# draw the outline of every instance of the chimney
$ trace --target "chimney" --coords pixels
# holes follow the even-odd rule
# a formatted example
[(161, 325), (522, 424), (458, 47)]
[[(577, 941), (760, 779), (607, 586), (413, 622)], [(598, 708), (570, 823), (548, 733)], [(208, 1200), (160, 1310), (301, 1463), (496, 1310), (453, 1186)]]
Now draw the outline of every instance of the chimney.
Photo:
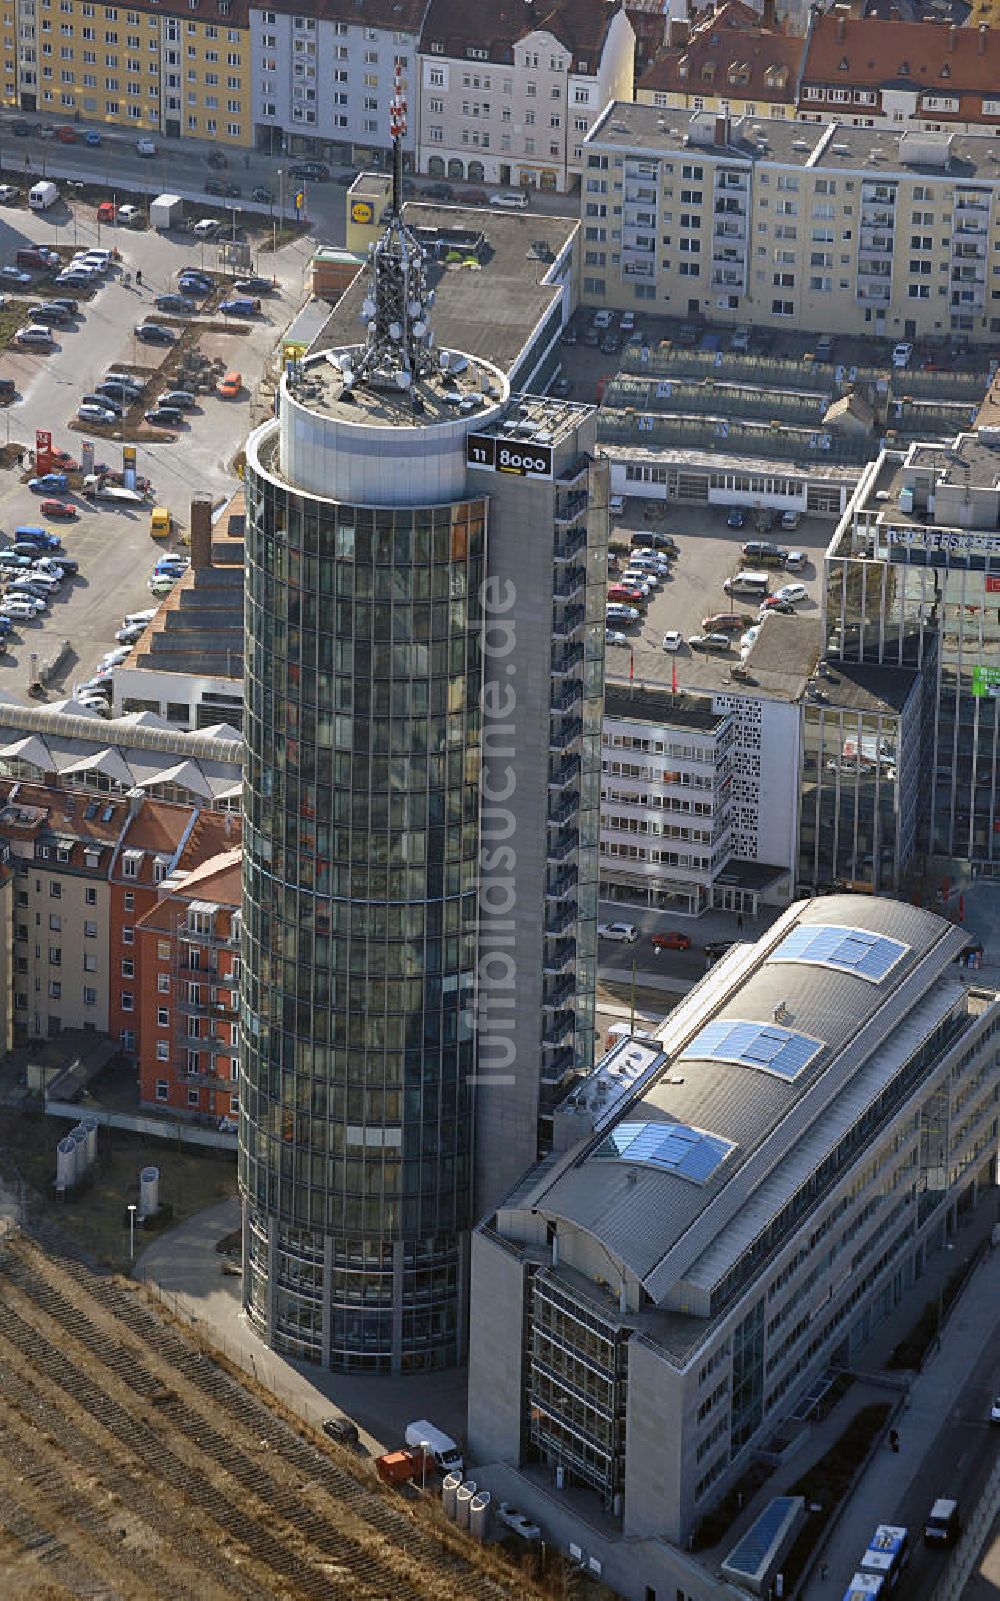
[(763, 0), (761, 23), (763, 29), (769, 31), (775, 31), (776, 27), (776, 0)]
[(836, 40), (838, 44), (844, 43), (846, 32), (846, 17), (844, 13), (838, 10), (836, 18)]
[(190, 545), (192, 569), (196, 572), (212, 567), (212, 501), (206, 497), (196, 497), (191, 500), (190, 517)]
[(984, 22), (979, 25), (978, 32), (978, 37), (977, 54), (984, 55), (986, 51), (989, 28), (988, 24)]
[(730, 119), (728, 115), (716, 115), (714, 123), (714, 142), (716, 146), (727, 146), (730, 142)]
[(959, 28), (954, 23), (948, 26), (948, 41), (947, 45), (948, 51), (953, 53), (956, 46)]

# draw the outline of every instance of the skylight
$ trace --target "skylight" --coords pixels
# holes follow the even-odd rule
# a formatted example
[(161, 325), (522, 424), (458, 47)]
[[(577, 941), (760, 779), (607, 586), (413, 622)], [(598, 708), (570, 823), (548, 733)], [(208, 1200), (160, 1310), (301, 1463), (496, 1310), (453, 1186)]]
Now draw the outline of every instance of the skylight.
[(705, 1183), (735, 1148), (731, 1141), (681, 1124), (669, 1122), (623, 1121), (614, 1128), (593, 1154), (599, 1159), (615, 1159), (654, 1166), (698, 1183)]
[(770, 961), (803, 961), (851, 972), (873, 983), (879, 983), (911, 948), (906, 944), (881, 935), (845, 926), (815, 924), (800, 924), (785, 937), (770, 957)]
[(713, 1022), (704, 1027), (680, 1054), (680, 1060), (704, 1060), (733, 1063), (757, 1068), (776, 1075), (788, 1081), (794, 1080), (823, 1047), (822, 1041), (771, 1023), (750, 1022), (727, 1019)]

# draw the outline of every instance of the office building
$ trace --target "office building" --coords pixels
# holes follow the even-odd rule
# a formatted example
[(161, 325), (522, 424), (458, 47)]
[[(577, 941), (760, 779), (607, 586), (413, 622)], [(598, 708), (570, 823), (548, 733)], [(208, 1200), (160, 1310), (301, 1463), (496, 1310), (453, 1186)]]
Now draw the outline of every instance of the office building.
[(445, 1366), (462, 1357), (469, 1232), (477, 1206), (497, 1197), (536, 1156), (559, 1091), (592, 1060), (607, 494), (591, 408), (512, 397), (502, 367), (479, 352), (432, 348), (429, 270), (421, 242), (400, 217), (398, 164), (389, 223), (375, 247), (362, 315), (368, 338), (323, 349), (291, 367), (282, 380), (278, 416), (251, 435), (247, 448), (246, 731), (240, 1169), (245, 1213), (244, 1299), (252, 1325), (284, 1352), (339, 1368), (395, 1372)]
[(993, 140), (985, 134), (910, 132), (877, 134), (837, 123), (735, 122), (728, 116), (616, 103), (608, 106), (585, 141), (583, 301), (590, 303), (740, 324), (909, 340), (955, 336), (983, 342), (1000, 332), (987, 270), (1000, 240), (999, 181)]
[(717, 1594), (710, 1576), (684, 1550), (695, 1526), (832, 1364), (848, 1363), (894, 1306), (923, 1304), (919, 1277), (980, 1191), (996, 1185), (999, 1001), (994, 993), (968, 988), (955, 962), (966, 941), (963, 930), (925, 910), (869, 896), (835, 896), (793, 904), (755, 945), (733, 946), (649, 1039), (617, 1044), (556, 1113), (556, 1148), (477, 1228), (473, 1242), (467, 1459), (477, 1483), (511, 1499), (562, 1543), (572, 1540), (599, 1562), (604, 1581), (625, 1597)]
[(434, 177), (566, 192), (579, 182), (584, 138), (610, 100), (633, 98), (635, 33), (620, 0), (561, 0), (539, 13), (531, 0), (480, 0), (474, 8), (460, 0), (430, 0), (419, 43), (419, 170)]
[[(254, 6), (249, 11), (250, 43), (253, 65), (252, 118), (256, 149), (272, 154), (286, 153), (365, 167), (390, 166), (389, 111), (397, 69), (404, 89), (415, 108), (417, 43), (427, 0), (365, 0), (363, 8), (353, 0), (326, 0), (308, 9), (286, 0), (276, 0), (265, 9)], [(407, 166), (411, 165), (416, 143), (414, 130), (403, 132), (402, 145)]]
[[(913, 444), (906, 452), (885, 450), (868, 467), (827, 551), (824, 608), (826, 652), (831, 664), (873, 664), (886, 682), (895, 674), (897, 700), (914, 672), (920, 675), (926, 688), (920, 726), (908, 717), (910, 755), (891, 756), (881, 750), (882, 735), (864, 734), (857, 758), (866, 765), (865, 787), (883, 782), (887, 766), (901, 773), (900, 760), (920, 760), (921, 741), (925, 749), (920, 779), (918, 839), (923, 852), (939, 863), (967, 863), (985, 876), (1000, 872), (1000, 794), (998, 788), (997, 690), (1000, 685), (1000, 515), (997, 484), (1000, 453), (997, 433), (989, 427), (958, 436), (950, 446)], [(860, 783), (860, 776), (841, 774), (840, 782)]]

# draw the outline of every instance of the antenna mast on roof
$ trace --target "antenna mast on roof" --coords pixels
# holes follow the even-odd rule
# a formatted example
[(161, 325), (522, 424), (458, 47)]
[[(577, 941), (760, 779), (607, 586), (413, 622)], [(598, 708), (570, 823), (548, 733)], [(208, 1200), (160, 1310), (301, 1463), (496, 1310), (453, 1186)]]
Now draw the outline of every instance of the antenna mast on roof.
[(433, 370), (433, 335), (428, 316), (435, 297), (427, 282), (425, 253), (419, 240), (402, 219), (402, 138), (406, 131), (406, 107), (401, 68), (397, 65), (389, 119), (393, 148), (392, 189), (385, 230), (370, 248), (371, 281), (360, 312), (367, 329), (367, 341), (354, 359), (352, 379), (363, 379), (374, 387), (412, 393), (416, 380)]

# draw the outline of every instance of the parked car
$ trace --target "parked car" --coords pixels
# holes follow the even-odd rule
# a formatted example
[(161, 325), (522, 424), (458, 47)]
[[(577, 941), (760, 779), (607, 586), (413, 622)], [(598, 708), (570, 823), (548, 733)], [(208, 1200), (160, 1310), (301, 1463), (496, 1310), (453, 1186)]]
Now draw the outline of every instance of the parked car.
[(676, 931), (669, 931), (664, 933), (656, 933), (651, 936), (651, 944), (655, 950), (669, 950), (686, 951), (691, 948), (691, 938), (687, 934)]
[(26, 622), (36, 620), (40, 609), (44, 610), (44, 603), (40, 608), (30, 598), (22, 597), (12, 597), (0, 600), (0, 617)]
[(489, 204), (498, 210), (517, 211), (527, 210), (529, 206), (529, 196), (521, 191), (508, 191), (506, 192), (496, 193), (489, 197)]
[(743, 630), (751, 622), (751, 618), (742, 613), (732, 612), (723, 612), (703, 617), (702, 622), (702, 629), (709, 633), (716, 632), (730, 633)]
[(170, 593), (175, 585), (180, 575), (176, 574), (155, 574), (150, 578), (148, 586), (154, 596), (164, 596)]
[(109, 717), (111, 710), (108, 698), (94, 691), (88, 695), (77, 690), (74, 695), (74, 703), (86, 711), (93, 711), (104, 717)]
[(157, 154), (157, 145), (153, 140), (147, 137), (137, 139), (135, 148), (139, 155), (146, 158), (154, 158)]
[(136, 338), (144, 342), (170, 344), (174, 342), (176, 335), (172, 329), (164, 325), (151, 322), (147, 322), (136, 326), (134, 330)]
[(733, 941), (710, 941), (705, 944), (703, 948), (706, 955), (712, 960), (716, 960), (728, 952), (732, 947)]
[(628, 643), (627, 637), (623, 632), (606, 627), (605, 632), (605, 642), (606, 646), (622, 646)]
[(693, 649), (710, 652), (724, 652), (731, 649), (731, 640), (728, 634), (717, 632), (702, 634), (696, 634), (688, 637), (687, 644)]
[(84, 143), (87, 148), (99, 148), (102, 144), (102, 135), (96, 130), (87, 130), (84, 135)]
[(1000, 1425), (1000, 1395), (996, 1395), (992, 1401), (990, 1421), (992, 1425)]
[(638, 931), (636, 925), (624, 922), (608, 922), (598, 924), (597, 932), (599, 937), (613, 942), (634, 943), (638, 937)]
[(750, 328), (744, 324), (735, 328), (730, 337), (730, 350), (737, 352), (748, 352), (750, 345)]
[(214, 282), (210, 277), (192, 268), (183, 268), (177, 275), (178, 287), (184, 294), (202, 297), (211, 293), (215, 287)]
[(210, 152), (207, 158), (207, 164), (212, 168), (218, 170), (225, 170), (228, 166), (228, 159), (223, 151), (217, 149)]
[(772, 541), (766, 540), (755, 540), (744, 543), (741, 547), (741, 553), (748, 562), (761, 565), (785, 566), (789, 552), (785, 548)]
[(11, 204), (17, 201), (20, 197), (20, 192), (14, 185), (6, 184), (0, 184), (0, 204)]
[(743, 529), (746, 525), (747, 519), (746, 514), (742, 509), (733, 507), (729, 512), (727, 516), (727, 526), (732, 529)]
[(477, 187), (457, 192), (454, 197), (456, 204), (477, 207), (486, 206), (488, 198), (486, 191)]
[(82, 396), (82, 403), (85, 405), (98, 407), (112, 412), (116, 418), (124, 415), (125, 404), (105, 394), (89, 393)]
[(115, 380), (109, 378), (95, 386), (94, 394), (102, 404), (107, 399), (127, 407), (135, 402), (142, 394), (141, 388)]
[(204, 186), (204, 192), (210, 195), (231, 198), (239, 198), (241, 194), (241, 186), (233, 182), (215, 179), (208, 179)]
[(213, 237), (220, 231), (220, 223), (214, 218), (203, 218), (193, 225), (192, 232), (196, 237), (208, 239)]
[(197, 405), (197, 398), (192, 392), (181, 389), (167, 390), (158, 396), (156, 402), (157, 406), (183, 411), (195, 409)]
[(772, 612), (788, 615), (795, 613), (795, 608), (792, 603), (776, 595), (772, 595), (766, 598), (761, 605), (758, 614), (758, 622)]
[(325, 162), (311, 160), (292, 165), (288, 170), (291, 178), (302, 181), (322, 182), (328, 180), (331, 171)]
[(140, 208), (132, 204), (126, 204), (118, 207), (118, 222), (130, 226), (135, 226), (142, 222), (143, 213)]
[(453, 202), (455, 198), (455, 192), (452, 186), (445, 182), (436, 182), (427, 186), (423, 192), (425, 198), (445, 203)]
[(70, 320), (70, 315), (61, 304), (53, 302), (39, 303), (33, 308), (32, 315), (37, 323), (49, 326), (62, 326)]
[(16, 137), (30, 137), (36, 130), (32, 125), (22, 119), (18, 119), (11, 123), (11, 132)]
[(171, 427), (180, 427), (184, 421), (183, 413), (176, 407), (163, 406), (157, 405), (147, 410), (144, 414), (144, 420), (150, 424)]
[(237, 398), (242, 391), (243, 383), (241, 374), (235, 370), (226, 373), (217, 386), (217, 392), (220, 398), (231, 399)]
[(15, 336), (16, 343), (23, 346), (45, 349), (50, 349), (54, 342), (50, 329), (46, 326), (38, 325), (29, 325), (19, 330)]
[(359, 1442), (359, 1432), (356, 1425), (349, 1419), (341, 1417), (331, 1417), (323, 1421), (323, 1432), (333, 1439), (341, 1443), (354, 1445)]
[(43, 494), (62, 493), (68, 489), (68, 479), (66, 473), (61, 471), (56, 471), (43, 474), (28, 481), (28, 488), (33, 492)]
[(182, 293), (169, 292), (156, 297), (154, 303), (157, 310), (183, 315), (193, 313), (197, 308), (195, 301)]
[(276, 286), (273, 280), (262, 276), (253, 276), (241, 280), (237, 280), (234, 287), (241, 294), (256, 296), (270, 294), (275, 291)]
[(261, 301), (254, 297), (237, 295), (226, 299), (220, 303), (219, 310), (225, 315), (230, 315), (245, 318), (250, 318), (259, 314), (261, 310)]
[(0, 571), (7, 569), (15, 572), (32, 568), (33, 563), (32, 557), (26, 554), (18, 554), (12, 549), (0, 550)]
[(51, 571), (60, 574), (64, 577), (73, 577), (77, 575), (79, 570), (79, 565), (76, 559), (71, 558), (60, 552), (55, 556), (44, 555), (35, 557), (32, 562), (32, 566), (36, 569)]
[(662, 647), (665, 651), (676, 652), (680, 650), (684, 642), (682, 633), (677, 630), (669, 630), (664, 633), (662, 641)]
[(78, 517), (78, 509), (72, 502), (50, 499), (41, 502), (39, 510), (45, 516), (50, 518), (74, 520)]
[(776, 599), (793, 603), (798, 603), (808, 598), (808, 591), (802, 583), (792, 583), (780, 587), (776, 592)]
[(33, 281), (31, 274), (16, 266), (8, 265), (0, 269), (0, 276), (5, 283), (19, 285), (30, 285)]
[(112, 410), (110, 402), (106, 404), (98, 404), (94, 401), (80, 403), (77, 409), (78, 420), (105, 425), (113, 425), (119, 420), (120, 412), (116, 410)]
[(913, 342), (904, 341), (896, 343), (892, 352), (892, 364), (894, 368), (902, 369), (908, 366), (913, 354)]
[(56, 137), (61, 143), (69, 145), (77, 143), (79, 138), (77, 130), (73, 126), (65, 125), (57, 129)]
[(273, 204), (274, 196), (272, 190), (266, 186), (260, 185), (253, 189), (251, 195), (251, 200), (256, 203), (269, 205)]
[(794, 531), (800, 526), (802, 518), (800, 512), (793, 510), (786, 510), (781, 513), (780, 522), (780, 528), (784, 531)]

